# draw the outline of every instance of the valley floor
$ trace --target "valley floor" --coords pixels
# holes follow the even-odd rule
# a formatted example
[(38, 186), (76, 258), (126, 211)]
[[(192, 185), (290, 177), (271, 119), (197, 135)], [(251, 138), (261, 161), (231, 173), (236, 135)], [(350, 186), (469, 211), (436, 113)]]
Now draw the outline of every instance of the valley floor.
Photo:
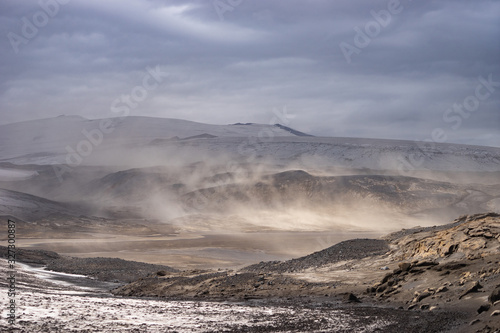
[[(428, 332), (439, 332), (444, 327), (451, 327), (459, 315), (451, 313), (435, 313), (413, 312), (381, 307), (357, 306), (342, 305), (332, 299), (328, 301), (304, 300), (298, 302), (296, 300), (272, 301), (222, 302), (166, 300), (156, 298), (142, 299), (112, 296), (107, 290), (113, 285), (100, 283), (83, 277), (41, 271), (33, 267), (17, 264), (16, 270), (18, 293), (16, 301), (18, 305), (16, 325), (9, 325), (5, 320), (7, 313), (4, 307), (0, 324), (0, 331), (5, 332), (256, 332), (399, 332), (421, 332), (421, 328)], [(8, 268), (5, 259), (0, 259), (2, 282), (0, 289), (0, 302), (4, 305), (8, 303), (5, 281)]]
[(58, 271), (54, 272), (16, 262), (14, 269), (16, 280), (16, 324), (7, 325), (8, 275), (12, 272), (5, 259), (0, 259), (0, 301), (2, 305), (0, 331), (21, 332), (306, 332), (424, 332), (499, 333), (500, 326), (500, 213), (487, 213), (460, 217), (450, 224), (425, 228), (404, 229), (379, 239), (357, 239), (345, 241), (306, 256), (286, 261), (261, 262), (238, 270), (178, 270), (168, 267), (108, 258), (80, 258), (63, 256), (51, 251), (17, 249), (18, 260), (33, 263), (37, 262)]

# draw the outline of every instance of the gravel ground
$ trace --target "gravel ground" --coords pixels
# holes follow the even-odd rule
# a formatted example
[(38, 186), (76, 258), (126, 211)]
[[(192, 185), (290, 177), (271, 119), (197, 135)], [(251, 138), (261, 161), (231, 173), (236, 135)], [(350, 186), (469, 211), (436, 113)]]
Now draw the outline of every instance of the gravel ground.
[[(442, 332), (444, 327), (450, 327), (456, 315), (448, 313), (429, 313), (411, 312), (386, 308), (341, 306), (331, 303), (297, 302), (292, 300), (279, 303), (273, 303), (269, 301), (236, 302), (224, 302), (170, 301), (155, 299), (139, 299), (124, 297), (113, 297), (102, 287), (82, 287), (74, 284), (76, 277), (71, 277), (71, 284), (61, 282), (61, 276), (56, 280), (39, 275), (38, 270), (17, 264), (16, 271), (18, 293), (16, 301), (18, 318), (15, 325), (8, 325), (4, 319), (0, 323), (1, 332), (163, 332), (368, 332)], [(8, 301), (6, 285), (0, 283), (0, 302), (5, 305)], [(0, 259), (2, 282), (6, 279), (7, 267), (6, 260)], [(6, 318), (6, 310), (2, 310), (2, 318)]]

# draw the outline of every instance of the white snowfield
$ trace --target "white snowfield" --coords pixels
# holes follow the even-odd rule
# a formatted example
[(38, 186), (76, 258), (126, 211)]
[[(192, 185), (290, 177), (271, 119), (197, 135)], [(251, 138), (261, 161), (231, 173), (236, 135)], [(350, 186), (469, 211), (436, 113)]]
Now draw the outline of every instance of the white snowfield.
[(272, 125), (211, 125), (182, 120), (145, 117), (131, 117), (90, 120), (77, 116), (59, 116), (59, 117), (15, 123), (0, 126), (0, 161), (28, 155), (36, 155), (29, 158), (34, 162), (38, 162), (44, 158), (63, 153), (67, 153), (66, 146), (69, 146), (76, 150), (78, 142), (89, 141), (96, 147), (102, 146), (107, 147), (142, 145), (150, 144), (154, 140), (158, 139), (171, 140), (191, 138), (200, 135), (207, 135), (211, 137), (239, 137), (272, 135), (277, 136), (288, 136), (293, 134), (287, 131)]
[(0, 168), (0, 181), (13, 181), (26, 180), (38, 175), (38, 172), (34, 171), (26, 170), (22, 170), (5, 168)]
[(89, 120), (76, 116), (60, 116), (60, 117), (9, 124), (0, 126), (0, 162), (10, 162), (16, 164), (70, 164), (67, 157), (73, 152), (80, 155), (81, 159), (78, 164), (99, 165), (102, 158), (113, 154), (122, 156), (130, 152), (141, 152), (148, 151), (152, 155), (164, 156), (169, 159), (175, 159), (177, 155), (199, 156), (199, 161), (211, 156), (226, 156), (236, 158), (239, 162), (274, 161), (283, 164), (298, 164), (304, 166), (363, 168), (378, 170), (398, 170), (405, 172), (416, 170), (473, 171), (500, 172), (500, 148), (440, 143), (428, 143), (408, 141), (352, 138), (336, 138), (297, 136), (294, 132), (272, 125), (257, 124), (235, 125), (211, 125), (175, 119), (140, 117), (132, 117)]

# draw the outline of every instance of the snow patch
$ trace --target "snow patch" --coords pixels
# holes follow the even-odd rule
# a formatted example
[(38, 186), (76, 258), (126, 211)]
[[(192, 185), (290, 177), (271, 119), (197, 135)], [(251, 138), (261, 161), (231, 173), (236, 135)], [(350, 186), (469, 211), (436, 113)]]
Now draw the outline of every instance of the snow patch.
[(0, 168), (0, 181), (16, 181), (29, 179), (38, 175), (38, 172), (34, 171), (26, 170), (10, 169)]

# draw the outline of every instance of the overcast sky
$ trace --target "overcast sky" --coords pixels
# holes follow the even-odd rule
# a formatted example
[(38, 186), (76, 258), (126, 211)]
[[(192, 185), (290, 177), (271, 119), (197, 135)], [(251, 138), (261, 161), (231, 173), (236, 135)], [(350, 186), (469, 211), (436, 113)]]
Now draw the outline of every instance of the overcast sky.
[(281, 123), (313, 135), (427, 140), (500, 146), (500, 1), (375, 1), (219, 0), (215, 1), (79, 0), (1, 0), (0, 5), (0, 26), (2, 33), (0, 45), (0, 124), (62, 115), (80, 115), (87, 118), (105, 118), (119, 116), (118, 109), (131, 115), (176, 118), (216, 124), (241, 122)]

